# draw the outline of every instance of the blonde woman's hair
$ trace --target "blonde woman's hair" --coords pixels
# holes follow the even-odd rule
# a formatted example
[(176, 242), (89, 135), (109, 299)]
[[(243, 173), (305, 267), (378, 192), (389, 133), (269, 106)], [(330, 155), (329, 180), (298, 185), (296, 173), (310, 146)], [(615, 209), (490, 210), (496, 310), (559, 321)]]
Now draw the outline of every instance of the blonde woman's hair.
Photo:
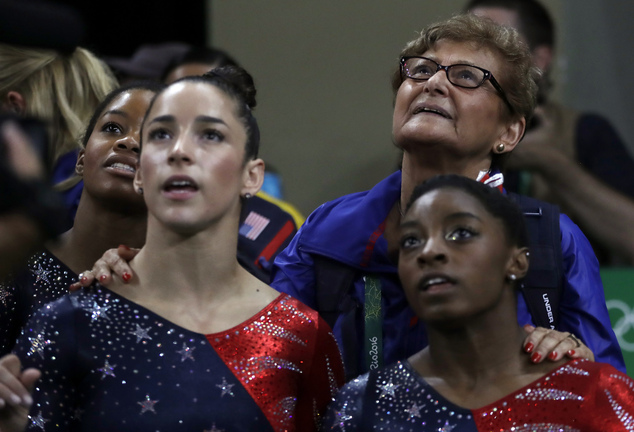
[(75, 149), (81, 148), (79, 141), (80, 136), (99, 102), (111, 91), (117, 87), (117, 81), (107, 65), (86, 49), (77, 47), (72, 54), (65, 55), (52, 50), (27, 48), (0, 43), (0, 97), (4, 101), (11, 90), (22, 94), (26, 104), (25, 115), (36, 117), (46, 122), (48, 129), (51, 149), (49, 162), (51, 167), (55, 165), (60, 156)]

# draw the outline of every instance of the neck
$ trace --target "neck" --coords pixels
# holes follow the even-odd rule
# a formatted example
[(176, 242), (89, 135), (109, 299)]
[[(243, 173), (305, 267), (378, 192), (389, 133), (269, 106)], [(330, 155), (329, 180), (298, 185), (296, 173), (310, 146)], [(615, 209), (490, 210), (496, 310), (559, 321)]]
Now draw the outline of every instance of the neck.
[(491, 163), (490, 156), (475, 160), (472, 158), (457, 158), (451, 155), (435, 152), (432, 155), (428, 150), (423, 154), (409, 151), (403, 152), (402, 167), (401, 202), (401, 206), (404, 211), (416, 186), (437, 175), (448, 174), (454, 174), (476, 179), (480, 171), (489, 169)]
[(518, 375), (528, 364), (526, 355), (522, 351), (522, 343), (526, 335), (517, 323), (515, 298), (512, 294), (512, 288), (508, 287), (508, 294), (494, 308), (454, 326), (428, 324), (427, 330), (429, 339), (427, 372), (430, 376), (440, 377), (449, 383), (456, 383), (457, 388), (466, 384), (489, 382), (500, 376)]
[(192, 234), (179, 234), (161, 224), (158, 220), (150, 216), (148, 224), (148, 232), (146, 245), (131, 263), (133, 270), (138, 276), (141, 292), (146, 290), (150, 291), (155, 302), (177, 301), (181, 303), (191, 301), (196, 305), (200, 302), (217, 301), (237, 295), (246, 286), (245, 279), (250, 275), (238, 264), (236, 256), (238, 237), (238, 215), (234, 217), (224, 217), (205, 230)]
[(147, 212), (138, 206), (122, 213), (121, 209), (112, 209), (100, 204), (98, 200), (93, 200), (84, 193), (81, 199), (74, 222), (73, 228), (61, 236), (60, 242), (50, 245), (50, 251), (76, 273), (91, 269), (93, 265), (108, 249), (115, 248), (122, 244), (138, 248), (144, 244), (147, 219)]

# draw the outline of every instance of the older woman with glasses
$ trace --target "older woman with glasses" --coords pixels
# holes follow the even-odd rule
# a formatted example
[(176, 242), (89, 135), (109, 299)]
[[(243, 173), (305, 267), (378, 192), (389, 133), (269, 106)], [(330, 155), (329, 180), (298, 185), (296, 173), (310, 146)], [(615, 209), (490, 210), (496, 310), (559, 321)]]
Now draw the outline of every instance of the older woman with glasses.
[[(393, 174), (368, 191), (343, 197), (323, 205), (312, 214), (286, 250), (276, 258), (272, 286), (294, 296), (319, 311), (331, 324), (342, 348), (348, 377), (409, 357), (428, 344), (425, 329), (407, 303), (397, 272), (398, 246), (398, 227), (405, 207), (415, 186), (438, 174), (458, 174), (503, 189), (502, 167), (505, 157), (519, 144), (535, 105), (538, 71), (532, 65), (530, 52), (516, 31), (475, 16), (462, 15), (430, 26), (404, 48), (392, 82), (394, 92), (393, 141), (403, 151), (402, 170)], [(622, 355), (610, 325), (596, 258), (587, 240), (577, 226), (552, 206), (538, 201), (527, 202), (520, 196), (519, 201), (529, 218), (532, 267), (517, 302), (518, 320), (530, 333), (523, 347), (536, 364), (547, 357), (552, 361), (588, 354), (580, 339), (593, 351), (597, 359), (624, 371)], [(548, 328), (531, 329), (536, 323)]]

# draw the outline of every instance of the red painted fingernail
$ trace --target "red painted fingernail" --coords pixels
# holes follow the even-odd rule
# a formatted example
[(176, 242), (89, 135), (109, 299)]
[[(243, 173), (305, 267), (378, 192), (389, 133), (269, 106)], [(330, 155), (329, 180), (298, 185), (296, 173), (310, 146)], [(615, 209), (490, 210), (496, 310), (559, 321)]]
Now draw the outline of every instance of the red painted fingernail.
[(122, 276), (122, 279), (126, 282), (128, 282), (131, 278), (132, 277), (129, 273), (125, 272), (124, 272)]
[(526, 344), (524, 348), (527, 353), (531, 353), (532, 352), (534, 348), (534, 344), (530, 342)]
[(106, 280), (107, 276), (105, 275), (101, 275), (99, 278), (100, 281), (102, 282)]
[(576, 353), (576, 351), (571, 349), (572, 350), (569, 350), (567, 354), (569, 355), (567, 356), (573, 357)]
[(80, 279), (81, 283), (86, 283), (88, 280), (89, 279), (85, 276), (82, 276)]
[(126, 250), (130, 250), (130, 249), (127, 245), (123, 244), (121, 244), (120, 243), (119, 248), (122, 248)]
[(557, 357), (557, 353), (554, 351), (552, 352), (548, 355), (548, 357), (549, 359), (555, 361)]
[(531, 360), (533, 363), (537, 363), (541, 361), (542, 357), (539, 353), (536, 352), (531, 356)]

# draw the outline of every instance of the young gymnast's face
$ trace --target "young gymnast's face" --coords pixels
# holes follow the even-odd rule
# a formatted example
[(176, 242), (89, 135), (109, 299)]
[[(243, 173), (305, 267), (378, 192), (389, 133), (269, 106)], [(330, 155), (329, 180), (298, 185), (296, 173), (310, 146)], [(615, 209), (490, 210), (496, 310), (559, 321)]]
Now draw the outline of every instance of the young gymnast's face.
[(410, 305), (419, 317), (429, 323), (459, 323), (498, 305), (503, 290), (513, 289), (505, 282), (514, 269), (514, 258), (519, 248), (509, 245), (502, 222), (489, 213), (478, 200), (466, 192), (453, 188), (440, 188), (422, 195), (412, 206), (403, 219), (400, 229), (399, 275)]
[(257, 192), (249, 189), (251, 161), (245, 162), (245, 147), (247, 135), (244, 125), (237, 116), (235, 100), (216, 87), (204, 82), (185, 82), (175, 83), (159, 95), (148, 115), (143, 130), (143, 145), (139, 170), (134, 184), (141, 187), (151, 216), (175, 230), (184, 233), (196, 232), (228, 215), (237, 219), (239, 214), (241, 194)]
[(102, 200), (108, 200), (124, 205), (128, 205), (132, 202), (139, 206), (145, 207), (142, 198), (133, 191), (133, 182), (139, 155), (140, 129), (146, 111), (154, 94), (151, 90), (133, 89), (118, 94), (105, 108), (98, 118), (86, 144), (86, 148), (80, 152), (76, 168), (83, 178), (86, 191)]

